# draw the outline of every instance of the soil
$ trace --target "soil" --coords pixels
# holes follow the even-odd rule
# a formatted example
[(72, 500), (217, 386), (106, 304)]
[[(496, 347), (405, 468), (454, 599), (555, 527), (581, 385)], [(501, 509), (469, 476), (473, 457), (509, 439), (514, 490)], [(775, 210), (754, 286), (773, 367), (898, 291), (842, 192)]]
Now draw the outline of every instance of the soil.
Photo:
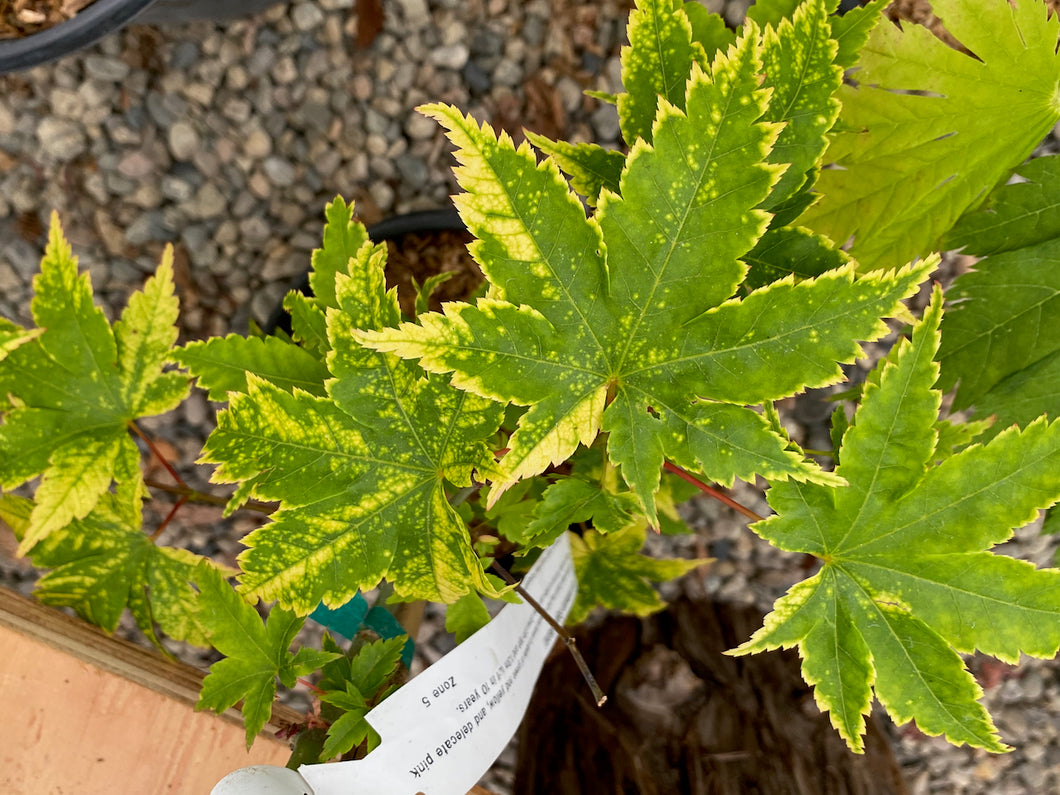
[(519, 735), (520, 749), (513, 795), (603, 793), (610, 795), (729, 795), (768, 793), (775, 795), (905, 795), (908, 791), (885, 733), (869, 716), (865, 755), (853, 755), (814, 702), (811, 688), (802, 680), (798, 655), (792, 650), (740, 657), (723, 654), (750, 636), (762, 623), (762, 614), (756, 610), (685, 595), (660, 614), (641, 620), (631, 617), (610, 617), (597, 630), (579, 630), (576, 643), (611, 701), (597, 709), (570, 655), (561, 646), (543, 670)]
[(0, 0), (0, 39), (20, 38), (40, 32), (69, 19), (96, 0)]
[(404, 235), (399, 241), (388, 241), (387, 280), (389, 288), (397, 285), (402, 312), (408, 318), (414, 317), (416, 291), (413, 282), (422, 286), (427, 279), (439, 273), (453, 274), (434, 290), (428, 303), (428, 309), (440, 312), (442, 302), (469, 299), (483, 282), (483, 275), (467, 250), (467, 245), (473, 238), (467, 231), (443, 231), (429, 233), (412, 233)]

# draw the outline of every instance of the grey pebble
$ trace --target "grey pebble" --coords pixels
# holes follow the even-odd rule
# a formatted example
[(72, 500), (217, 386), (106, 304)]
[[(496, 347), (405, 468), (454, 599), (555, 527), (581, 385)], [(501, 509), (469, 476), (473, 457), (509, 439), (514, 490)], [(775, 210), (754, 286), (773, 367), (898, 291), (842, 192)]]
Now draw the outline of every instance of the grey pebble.
[(77, 91), (57, 87), (49, 94), (49, 101), (55, 115), (66, 118), (76, 119), (84, 114), (86, 107), (85, 100)]
[(164, 226), (161, 214), (155, 210), (151, 210), (140, 215), (129, 225), (125, 232), (125, 239), (130, 245), (141, 246), (150, 241), (159, 241), (168, 239), (172, 236)]
[(141, 150), (135, 150), (125, 154), (117, 164), (117, 171), (123, 176), (132, 179), (141, 179), (157, 170), (157, 162)]
[(243, 140), (243, 151), (249, 157), (255, 160), (259, 160), (269, 155), (272, 151), (272, 140), (268, 133), (260, 127), (254, 126), (245, 136)]
[(293, 184), (297, 175), (294, 166), (288, 161), (277, 156), (272, 156), (265, 159), (262, 165), (265, 173), (273, 185), (281, 187), (286, 187)]
[(323, 23), (325, 17), (323, 11), (313, 3), (300, 3), (293, 6), (291, 13), (291, 18), (295, 28), (300, 31), (306, 32), (314, 29)]
[(191, 201), (186, 203), (185, 209), (190, 217), (198, 219), (206, 219), (216, 217), (222, 213), (227, 205), (227, 199), (214, 183), (207, 182), (199, 189)]
[(81, 125), (72, 120), (55, 117), (49, 117), (41, 120), (37, 130), (37, 139), (41, 148), (47, 156), (57, 161), (70, 161), (87, 150), (87, 141), (84, 130)]
[(240, 235), (244, 241), (254, 244), (259, 244), (264, 242), (269, 239), (272, 234), (272, 230), (270, 226), (262, 216), (252, 216), (240, 222), (238, 226)]
[(184, 121), (177, 121), (169, 129), (167, 138), (169, 149), (175, 159), (183, 161), (189, 161), (200, 151), (201, 143), (199, 135), (191, 123)]
[(91, 77), (102, 81), (121, 82), (129, 76), (130, 67), (120, 59), (93, 54), (87, 56), (84, 60), (84, 70)]
[(395, 5), (401, 8), (402, 17), (408, 29), (415, 31), (421, 29), (431, 22), (430, 12), (426, 0), (395, 0)]
[(619, 140), (620, 135), (620, 126), (616, 108), (610, 104), (602, 104), (591, 114), (591, 121), (600, 141), (607, 142)]
[(522, 67), (513, 61), (506, 58), (501, 60), (494, 69), (492, 80), (496, 84), (514, 87), (520, 84), (523, 79), (523, 72)]
[(420, 113), (411, 113), (405, 124), (405, 132), (412, 140), (424, 140), (433, 138), (439, 132), (440, 128), (438, 124), (435, 120)]
[(169, 69), (176, 71), (186, 70), (197, 62), (200, 56), (199, 47), (198, 43), (192, 40), (186, 40), (180, 42), (174, 47), (169, 60)]
[(17, 122), (15, 114), (9, 106), (0, 98), (0, 135), (8, 136), (15, 132)]
[(164, 197), (171, 200), (179, 203), (183, 203), (189, 200), (195, 192), (195, 187), (187, 181), (171, 175), (166, 175), (162, 177), (161, 186), (161, 191)]
[(463, 75), (468, 87), (473, 93), (482, 94), (488, 93), (492, 87), (493, 82), (488, 71), (481, 66), (477, 61), (469, 61), (463, 71)]
[(442, 68), (454, 70), (459, 70), (463, 68), (468, 60), (469, 54), (469, 50), (466, 44), (460, 43), (456, 43), (440, 47), (431, 51), (429, 56), (431, 63)]

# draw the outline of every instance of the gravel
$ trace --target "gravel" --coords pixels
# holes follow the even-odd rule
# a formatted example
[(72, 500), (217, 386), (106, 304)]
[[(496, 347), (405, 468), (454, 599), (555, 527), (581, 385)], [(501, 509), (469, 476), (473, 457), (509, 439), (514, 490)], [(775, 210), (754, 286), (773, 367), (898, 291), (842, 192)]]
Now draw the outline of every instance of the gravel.
[[(267, 317), (320, 238), (324, 204), (338, 193), (356, 201), (360, 216), (369, 223), (395, 213), (442, 207), (455, 190), (448, 146), (436, 124), (413, 111), (427, 101), (448, 101), (520, 138), (523, 126), (553, 136), (618, 145), (615, 109), (583, 95), (585, 90), (616, 92), (627, 3), (615, 0), (576, 5), (557, 0), (398, 0), (386, 4), (382, 29), (368, 48), (355, 44), (362, 27), (350, 0), (282, 3), (257, 16), (222, 24), (194, 22), (159, 28), (131, 27), (83, 52), (21, 74), (0, 77), (0, 315), (29, 324), (30, 281), (40, 258), (48, 215), (55, 208), (110, 317), (114, 317), (157, 262), (167, 241), (175, 245), (182, 340), (238, 332)], [(1013, 754), (1000, 756), (951, 747), (905, 726), (893, 733), (914, 793), (1014, 793), (1056, 791), (1060, 749), (1060, 668), (1055, 661), (1030, 661), (1017, 668), (976, 656), (970, 661)], [(677, 552), (718, 558), (698, 575), (709, 594), (766, 608), (801, 573), (799, 561), (755, 539), (731, 513), (716, 503), (696, 501), (686, 511), (696, 534), (676, 541)], [(198, 394), (173, 418), (144, 423), (173, 446), (190, 481), (204, 486), (210, 469), (192, 464), (213, 422), (214, 407)], [(247, 526), (218, 525), (214, 512), (195, 509), (181, 529), (181, 542), (196, 551), (233, 560)], [(807, 401), (790, 401), (784, 412), (797, 439), (821, 447), (822, 420)], [(1020, 531), (1011, 551), (1040, 565), (1051, 564), (1057, 543), (1031, 530)], [(7, 584), (29, 591), (34, 573), (8, 555), (0, 555), (0, 577)], [(436, 659), (451, 644), (433, 612), (424, 631), (424, 659)], [(515, 751), (508, 750), (484, 784), (506, 792)], [(711, 0), (703, 4), (737, 22), (748, 2)], [(739, 485), (736, 497), (754, 509), (765, 510), (760, 492)], [(529, 85), (556, 101), (530, 101)]]

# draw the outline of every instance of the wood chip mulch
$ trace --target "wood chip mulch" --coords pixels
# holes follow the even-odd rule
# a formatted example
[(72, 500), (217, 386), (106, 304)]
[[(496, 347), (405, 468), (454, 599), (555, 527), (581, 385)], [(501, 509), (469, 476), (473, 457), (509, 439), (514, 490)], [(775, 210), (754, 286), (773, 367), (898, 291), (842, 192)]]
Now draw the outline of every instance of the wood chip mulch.
[(42, 31), (69, 19), (95, 1), (93, 0), (0, 0), (0, 39), (22, 38)]

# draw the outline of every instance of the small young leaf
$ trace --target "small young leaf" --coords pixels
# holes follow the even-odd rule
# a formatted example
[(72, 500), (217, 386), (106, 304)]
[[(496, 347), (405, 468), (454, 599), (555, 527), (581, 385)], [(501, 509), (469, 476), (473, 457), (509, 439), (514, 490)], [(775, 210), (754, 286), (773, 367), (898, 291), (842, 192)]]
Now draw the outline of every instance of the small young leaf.
[(332, 722), (327, 731), (327, 735), (318, 761), (323, 762), (345, 753), (362, 743), (371, 731), (371, 727), (363, 718), (370, 709), (355, 684), (350, 681), (345, 691), (329, 691), (320, 695), (320, 700), (340, 710), (342, 714)]
[[(324, 761), (347, 752), (368, 739), (371, 746), (378, 739), (374, 731), (364, 719), (365, 714), (376, 704), (383, 700), (391, 689), (388, 685), (401, 665), (403, 649), (407, 640), (406, 635), (366, 644), (351, 658), (341, 657), (325, 665), (319, 687), (323, 692), (319, 700), (332, 707), (321, 711), (331, 722), (319, 761)], [(325, 651), (334, 651), (338, 648), (326, 638)]]
[(625, 157), (621, 152), (605, 149), (597, 145), (584, 143), (575, 145), (562, 141), (553, 141), (543, 136), (528, 131), (525, 136), (536, 147), (551, 158), (556, 164), (570, 179), (572, 188), (585, 199), (590, 206), (597, 206), (602, 191), (606, 189), (612, 192), (618, 192), (621, 173), (625, 164)]
[(210, 642), (226, 658), (213, 664), (204, 682), (196, 709), (209, 709), (220, 713), (242, 700), (248, 748), (270, 718), (277, 677), (288, 687), (293, 686), (297, 677), (306, 675), (339, 656), (335, 653), (302, 648), (295, 655), (288, 650), (304, 620), (281, 608), (273, 608), (264, 624), (255, 609), (238, 595), (218, 572), (206, 564), (200, 564), (199, 590), (200, 621)]
[(520, 544), (547, 547), (573, 524), (591, 521), (593, 528), (602, 533), (616, 532), (638, 520), (644, 521), (638, 499), (628, 492), (614, 493), (596, 484), (575, 478), (563, 478), (548, 487), (536, 509), (536, 517), (526, 529), (525, 538), (517, 540)]
[(682, 575), (704, 564), (707, 560), (658, 559), (639, 554), (646, 537), (646, 528), (642, 526), (631, 526), (625, 529), (605, 535), (589, 530), (582, 538), (572, 533), (570, 537), (572, 557), (578, 582), (578, 594), (566, 622), (574, 625), (584, 620), (592, 609), (598, 605), (643, 617), (664, 608), (665, 604), (651, 585), (651, 581), (666, 581)]
[(445, 626), (446, 630), (454, 635), (458, 644), (462, 642), (490, 622), (490, 614), (485, 604), (479, 595), (471, 592), (446, 608)]
[(782, 549), (813, 554), (824, 562), (822, 570), (778, 600), (762, 629), (733, 653), (743, 654), (781, 647), (799, 646), (805, 679), (815, 687), (815, 699), (853, 750), (863, 751), (864, 718), (873, 692), (898, 723), (913, 719), (923, 732), (994, 751), (1005, 750), (986, 711), (976, 700), (982, 693), (957, 654), (979, 650), (1014, 663), (1021, 653), (1052, 658), (1060, 645), (1060, 573), (987, 552), (1060, 497), (1060, 422), (1037, 421), (1022, 432), (1010, 428), (984, 446), (976, 445), (947, 457), (936, 467), (936, 422), (941, 396), (932, 386), (937, 377), (941, 295), (937, 287), (931, 304), (909, 340), (902, 340), (865, 385), (862, 403), (842, 439), (841, 462), (836, 471), (850, 485), (842, 487), (789, 483), (774, 484), (767, 496), (777, 515), (751, 526), (754, 531)]

